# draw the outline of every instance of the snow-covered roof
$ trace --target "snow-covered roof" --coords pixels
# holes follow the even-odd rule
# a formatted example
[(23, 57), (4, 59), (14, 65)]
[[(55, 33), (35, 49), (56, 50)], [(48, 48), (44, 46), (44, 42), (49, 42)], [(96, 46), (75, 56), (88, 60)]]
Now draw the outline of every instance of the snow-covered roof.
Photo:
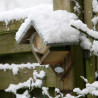
[(21, 40), (27, 32), (32, 25), (36, 31), (40, 36), (43, 40), (46, 45), (65, 45), (74, 44), (78, 42), (79, 40), (79, 33), (80, 35), (79, 31), (78, 31), (71, 27), (71, 24), (70, 24), (72, 20), (77, 20), (77, 16), (75, 14), (60, 10), (54, 11), (48, 8), (48, 9), (44, 7), (43, 6), (43, 10), (37, 10), (32, 11), (32, 12), (21, 26), (16, 34), (16, 39), (19, 44)]
[[(85, 49), (89, 50), (96, 55), (98, 55), (98, 48), (96, 48), (98, 41), (94, 41), (93, 43), (88, 39), (86, 35), (92, 36), (93, 38), (98, 39), (98, 32), (89, 29), (86, 24), (85, 24), (80, 20), (77, 17), (74, 13), (70, 13), (66, 11), (61, 10), (53, 11), (49, 6), (47, 7), (45, 6), (41, 7), (41, 11), (39, 6), (32, 10), (32, 11), (28, 17), (25, 21), (21, 26), (16, 34), (16, 41), (19, 43), (21, 43), (21, 40), (24, 38), (28, 40), (31, 35), (29, 33), (29, 37), (27, 36), (29, 32), (27, 32), (31, 29), (34, 33), (36, 31), (40, 36), (43, 40), (46, 45), (54, 46), (58, 46), (62, 45), (64, 46), (66, 45), (77, 44), (79, 41), (82, 48)], [(81, 34), (81, 32), (79, 30), (80, 30), (87, 33), (83, 34), (85, 33)], [(72, 26), (72, 25), (76, 27), (78, 30), (74, 29)]]
[[(30, 30), (36, 30), (37, 32), (41, 37), (46, 45), (58, 45), (75, 44), (80, 41), (80, 45), (81, 45), (83, 49), (88, 49), (92, 52), (94, 52), (94, 54), (98, 55), (98, 48), (96, 48), (96, 43), (97, 45), (98, 41), (90, 42), (90, 40), (84, 35), (82, 33), (81, 35), (79, 31), (71, 27), (71, 25), (73, 25), (77, 28), (87, 33), (91, 36), (97, 39), (98, 39), (98, 32), (96, 31), (91, 30), (85, 24), (79, 20), (78, 19), (76, 15), (72, 13), (66, 12), (68, 11), (63, 11), (59, 10), (57, 11), (53, 11), (53, 6), (51, 5), (43, 5), (45, 4), (41, 5), (35, 6), (25, 9), (24, 10), (23, 6), (21, 10), (19, 6), (18, 9), (12, 9), (14, 10), (4, 12), (0, 12), (0, 21), (5, 21), (7, 25), (9, 21), (24, 19), (26, 19), (24, 23), (21, 26), (16, 34), (16, 39), (18, 43), (30, 28), (32, 29)], [(98, 12), (98, 8), (97, 7), (98, 4), (97, 0), (93, 0), (92, 5), (93, 3), (93, 10), (94, 12)], [(96, 26), (96, 25), (98, 22), (98, 18), (96, 15), (92, 20), (92, 21), (94, 24), (94, 30), (95, 30)], [(49, 4), (50, 0), (49, 2), (47, 1), (48, 3), (46, 4)], [(2, 1), (3, 3), (5, 0)], [(1, 1), (0, 0), (0, 5), (1, 3)], [(23, 1), (25, 2), (27, 0)], [(29, 38), (31, 36), (30, 34)], [(29, 43), (29, 40), (28, 41)]]

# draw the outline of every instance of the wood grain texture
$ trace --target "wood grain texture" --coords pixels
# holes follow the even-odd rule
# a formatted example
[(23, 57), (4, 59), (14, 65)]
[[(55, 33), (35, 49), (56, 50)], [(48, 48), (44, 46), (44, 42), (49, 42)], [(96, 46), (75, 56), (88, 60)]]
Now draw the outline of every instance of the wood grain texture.
[(31, 46), (29, 45), (18, 45), (15, 39), (15, 33), (9, 33), (7, 34), (0, 34), (0, 54), (5, 54), (14, 53), (23, 52), (27, 52), (31, 51)]
[(21, 46), (17, 44), (16, 40), (15, 39), (15, 34), (19, 28), (21, 24), (22, 24), (24, 20), (18, 20), (20, 21), (12, 20), (14, 21), (10, 21), (7, 26), (6, 23), (2, 21), (0, 21), (0, 54), (5, 54), (14, 53), (23, 52), (27, 52), (31, 51), (31, 49), (30, 45), (21, 45)]
[[(93, 17), (93, 13), (92, 0), (84, 0), (84, 23), (88, 25), (87, 26), (91, 29), (93, 29), (93, 25), (92, 21), (91, 21)], [(94, 55), (90, 58), (92, 59), (86, 59), (86, 76), (89, 82), (91, 83), (95, 81), (95, 56)], [(97, 98), (95, 96), (89, 95), (88, 94), (87, 98)], [(91, 39), (90, 39), (91, 41), (93, 40)]]
[[(70, 72), (65, 78), (64, 81), (65, 79), (64, 83), (61, 83), (63, 85), (64, 84), (64, 88), (67, 89), (71, 89), (75, 87), (78, 87), (83, 88), (84, 87), (84, 83), (85, 82), (81, 81), (80, 76), (83, 75), (84, 76), (85, 75), (85, 71), (83, 70), (85, 70), (84, 66), (83, 55), (83, 51), (80, 47), (79, 45), (77, 46), (73, 46), (71, 50), (72, 50), (72, 60), (73, 60), (72, 64), (72, 68)], [(72, 0), (53, 0), (54, 10), (60, 10), (58, 9), (66, 10), (70, 12), (71, 12), (75, 11), (73, 9), (75, 8), (73, 8), (75, 4), (73, 4), (75, 3), (70, 1)], [(82, 6), (83, 4), (82, 0), (78, 0), (79, 3), (81, 7), (81, 11), (80, 9), (81, 12), (82, 14), (78, 16), (80, 19), (83, 19), (83, 13), (82, 12), (83, 12), (82, 8), (83, 10)], [(62, 89), (62, 86), (60, 86), (60, 89)], [(81, 71), (79, 70), (81, 67)], [(69, 82), (70, 81), (72, 82)]]
[[(97, 26), (97, 32), (98, 30), (98, 22), (97, 24), (96, 28)], [(98, 17), (98, 13), (96, 13), (97, 18)]]
[(53, 4), (54, 10), (66, 10), (70, 12), (71, 8), (70, 4), (70, 0), (53, 0)]
[(0, 63), (2, 64), (6, 64), (6, 63), (10, 64), (14, 63), (15, 64), (19, 64), (24, 63), (25, 64), (29, 62), (30, 63), (36, 63), (37, 62), (36, 59), (32, 53), (33, 52), (24, 52), (20, 53), (16, 53), (12, 54), (14, 53), (10, 54), (4, 54), (0, 55)]
[[(0, 90), (2, 90), (6, 89), (9, 85), (10, 84), (18, 84), (20, 82), (24, 82), (30, 78), (31, 76), (33, 79), (33, 75), (32, 75), (34, 70), (32, 69), (21, 69), (20, 68), (19, 73), (18, 75), (13, 75), (12, 71), (10, 70), (5, 70), (7, 71), (0, 70)], [(46, 77), (44, 81), (43, 79), (43, 86), (50, 87), (56, 87), (56, 76), (53, 71), (50, 67), (48, 69), (44, 67), (38, 67), (34, 68), (39, 72), (40, 70), (44, 70), (46, 73)]]
[[(40, 54), (32, 50), (32, 51), (35, 56), (37, 60), (41, 65), (52, 64), (58, 64), (62, 62), (69, 52), (70, 51), (59, 50), (61, 51), (59, 51), (55, 49), (55, 52), (53, 49), (53, 51), (48, 49), (43, 55)], [(57, 47), (56, 46), (56, 48), (57, 48)]]
[[(84, 55), (83, 57), (84, 50), (79, 46), (81, 45), (76, 45), (78, 46), (72, 46), (72, 59), (73, 65), (72, 63), (73, 67), (72, 65), (73, 69), (73, 88), (74, 88), (78, 87), (82, 89), (86, 86), (85, 85), (84, 81), (81, 80), (80, 76), (84, 76), (85, 78), (85, 70), (86, 70), (85, 66)], [(84, 5), (83, 0), (77, 0), (78, 4), (79, 2), (80, 7), (79, 11), (80, 9), (80, 14), (75, 13), (77, 14), (79, 19), (83, 21), (84, 21), (83, 18), (83, 5), (84, 7), (83, 3)]]
[(86, 23), (89, 28), (92, 29), (93, 27), (93, 23), (91, 21), (93, 17), (93, 11), (92, 4), (92, 0), (84, 0), (84, 23)]
[(19, 29), (20, 25), (25, 21), (23, 20), (17, 20), (19, 21), (14, 20), (12, 21), (10, 21), (7, 25), (4, 21), (0, 21), (0, 34), (9, 33), (15, 32)]
[(85, 76), (85, 66), (83, 56), (83, 51), (79, 45), (77, 46), (73, 46), (72, 49), (72, 55), (73, 69), (73, 88), (74, 88), (78, 87), (82, 89), (83, 87), (84, 89), (85, 85), (84, 80), (83, 82), (81, 78), (79, 77), (81, 76)]
[[(91, 20), (92, 20), (93, 16), (93, 11), (92, 4), (92, 0), (84, 0), (84, 21), (86, 25), (87, 23), (87, 25), (91, 30), (93, 28), (93, 24)], [(90, 60), (87, 59), (86, 62), (86, 72), (87, 78), (91, 84), (95, 79), (94, 75), (95, 73), (95, 56), (92, 56)], [(91, 41), (92, 41), (92, 40), (91, 39)], [(91, 72), (91, 70), (92, 70), (92, 71)]]

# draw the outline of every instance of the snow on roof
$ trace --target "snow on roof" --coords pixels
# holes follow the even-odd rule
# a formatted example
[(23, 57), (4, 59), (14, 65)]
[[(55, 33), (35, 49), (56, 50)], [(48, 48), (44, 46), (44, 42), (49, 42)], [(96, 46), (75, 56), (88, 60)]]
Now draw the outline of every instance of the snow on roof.
[(73, 44), (80, 41), (80, 44), (83, 49), (87, 49), (89, 50), (96, 55), (98, 55), (98, 48), (96, 46), (98, 42), (98, 41), (94, 41), (93, 43), (88, 39), (86, 35), (82, 34), (77, 30), (71, 27), (71, 25), (75, 26), (76, 28), (81, 30), (85, 32), (90, 36), (91, 36), (96, 39), (98, 39), (98, 32), (93, 30), (89, 29), (86, 24), (85, 24), (80, 20), (78, 20), (77, 16), (75, 14), (67, 12), (67, 11), (60, 10), (54, 11), (48, 8), (48, 9), (44, 7), (43, 10), (36, 10), (35, 8), (33, 12), (32, 10), (32, 12), (21, 26), (16, 34), (16, 38), (17, 42), (20, 40), (22, 36), (26, 34), (27, 30), (29, 29), (31, 25), (35, 28), (37, 32), (41, 37), (46, 45), (51, 45), (51, 46), (56, 44), (57, 45), (58, 43), (59, 47), (63, 42), (63, 45), (69, 45), (69, 43)]
[(48, 8), (48, 9), (44, 7), (43, 6), (43, 10), (36, 10), (35, 8), (33, 12), (32, 10), (32, 12), (21, 26), (16, 34), (16, 40), (18, 41), (25, 32), (26, 34), (25, 30), (27, 29), (27, 26), (32, 25), (33, 25), (37, 32), (41, 36), (43, 40), (46, 44), (57, 43), (75, 43), (79, 41), (79, 32), (70, 26), (70, 24), (72, 20), (76, 20), (77, 18), (77, 16), (75, 14), (60, 10), (54, 11)]
[[(98, 32), (96, 31), (91, 30), (85, 25), (81, 22), (80, 22), (75, 14), (67, 12), (68, 11), (57, 10), (59, 11), (53, 11), (53, 9), (52, 5), (39, 5), (32, 8), (22, 9), (19, 8), (15, 9), (14, 9), (10, 11), (2, 12), (0, 14), (0, 21), (5, 21), (7, 25), (7, 23), (12, 20), (18, 20), (27, 18), (23, 24), (21, 26), (16, 34), (16, 40), (19, 41), (24, 34), (25, 34), (27, 29), (29, 29), (29, 26), (32, 25), (33, 25), (37, 32), (42, 38), (45, 43), (49, 45), (49, 44), (53, 44), (64, 45), (71, 43), (71, 44), (79, 42), (80, 39), (81, 43), (80, 43), (83, 48), (84, 49), (88, 49), (98, 55), (97, 51), (98, 49), (96, 48), (95, 47), (98, 42), (96, 41), (92, 44), (89, 39), (87, 39), (85, 35), (79, 36), (81, 35), (79, 31), (71, 27), (71, 25), (73, 25), (82, 30), (87, 32), (89, 35), (93, 36), (93, 37), (98, 39)], [(98, 2), (97, 0), (93, 0), (93, 10), (94, 12), (98, 12)], [(93, 21), (94, 25), (96, 25), (98, 21), (97, 20), (98, 17), (94, 17)]]
[(0, 13), (0, 21), (5, 21), (6, 24), (8, 24), (8, 22), (15, 20), (26, 19), (31, 12), (34, 12), (35, 8), (37, 10), (43, 10), (44, 6), (46, 8), (47, 6), (47, 10), (49, 8), (51, 8), (52, 11), (53, 9), (52, 5), (48, 4), (44, 5), (41, 4), (30, 8), (22, 9), (24, 8), (17, 8), (12, 10), (6, 11)]

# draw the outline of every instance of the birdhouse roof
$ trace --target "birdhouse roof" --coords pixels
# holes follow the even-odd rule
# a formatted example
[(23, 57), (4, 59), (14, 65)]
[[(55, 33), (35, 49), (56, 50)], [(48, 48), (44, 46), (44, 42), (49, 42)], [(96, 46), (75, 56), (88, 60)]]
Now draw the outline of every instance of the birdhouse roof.
[(79, 31), (78, 31), (71, 27), (71, 23), (72, 21), (77, 19), (77, 16), (75, 14), (67, 12), (68, 11), (60, 11), (62, 10), (54, 11), (49, 11), (51, 10), (47, 11), (46, 10), (44, 11), (34, 13), (36, 14), (31, 14), (25, 21), (20, 28), (16, 35), (16, 39), (19, 44), (28, 44), (29, 42), (30, 36), (35, 32), (37, 32), (40, 36), (45, 44), (49, 46), (60, 46), (76, 44), (79, 42), (79, 33), (80, 35)]

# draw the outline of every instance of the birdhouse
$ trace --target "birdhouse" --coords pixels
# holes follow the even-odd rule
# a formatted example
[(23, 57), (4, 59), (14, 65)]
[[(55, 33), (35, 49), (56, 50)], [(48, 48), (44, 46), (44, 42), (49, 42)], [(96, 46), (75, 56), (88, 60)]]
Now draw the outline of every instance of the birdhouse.
[[(74, 18), (72, 17), (71, 16), (67, 22), (66, 20), (67, 19), (66, 14), (68, 14), (68, 12), (65, 12), (65, 14), (62, 13), (64, 13), (63, 11), (53, 12), (54, 17), (52, 17), (50, 13), (49, 15), (50, 15), (49, 17), (48, 14), (48, 12), (45, 13), (45, 15), (39, 16), (39, 18), (35, 19), (35, 18), (33, 19), (22, 28), (22, 26), (21, 25), (22, 31), (20, 30), (22, 32), (17, 41), (20, 44), (30, 44), (32, 49), (32, 51), (35, 56), (37, 60), (40, 64), (60, 64), (69, 53), (70, 51), (70, 46), (77, 43), (77, 34), (75, 34), (74, 30), (76, 29), (72, 30), (74, 33), (71, 32), (70, 28), (71, 28), (68, 24), (68, 22), (69, 21)], [(61, 18), (57, 17), (55, 21), (55, 17), (59, 15), (59, 14), (64, 15), (64, 17), (65, 19), (61, 20)], [(48, 17), (49, 19), (46, 18), (46, 17), (46, 13)], [(53, 21), (53, 22), (50, 21), (54, 20)], [(60, 29), (59, 27), (60, 25)]]
[(61, 43), (57, 44), (53, 43), (54, 44), (46, 44), (43, 40), (42, 36), (39, 34), (37, 29), (33, 26), (32, 21), (25, 29), (23, 33), (17, 42), (20, 44), (31, 44), (32, 51), (37, 60), (40, 64), (57, 64), (61, 63), (70, 51), (70, 46), (63, 44), (59, 44)]

